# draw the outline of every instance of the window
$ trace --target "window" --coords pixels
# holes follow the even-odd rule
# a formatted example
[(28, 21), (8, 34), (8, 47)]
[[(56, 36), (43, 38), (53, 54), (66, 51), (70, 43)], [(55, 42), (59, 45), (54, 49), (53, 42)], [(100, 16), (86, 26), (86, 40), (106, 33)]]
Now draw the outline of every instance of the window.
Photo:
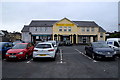
[(110, 45), (114, 44), (111, 42), (107, 42), (107, 44), (112, 44)]
[(37, 31), (37, 27), (35, 27), (35, 31)]
[(90, 30), (90, 28), (86, 28), (88, 29), (85, 31), (89, 32)]
[(85, 32), (85, 28), (83, 26), (82, 28), (82, 32)]
[(36, 36), (36, 39), (39, 39), (39, 36)]
[(62, 26), (60, 26), (59, 29), (59, 31), (62, 31)]
[(41, 49), (45, 48), (43, 49), (47, 48), (51, 48), (51, 45), (49, 44), (38, 44), (37, 43), (36, 48), (43, 48)]
[(68, 27), (68, 31), (71, 31), (71, 27)]
[(45, 27), (45, 31), (47, 31), (47, 27)]
[(64, 27), (64, 31), (67, 31), (67, 27)]
[(115, 40), (114, 45), (114, 46), (119, 47), (119, 45)]
[(100, 37), (103, 38), (103, 33), (100, 33)]
[(94, 27), (93, 28), (92, 26), (91, 31), (94, 32)]

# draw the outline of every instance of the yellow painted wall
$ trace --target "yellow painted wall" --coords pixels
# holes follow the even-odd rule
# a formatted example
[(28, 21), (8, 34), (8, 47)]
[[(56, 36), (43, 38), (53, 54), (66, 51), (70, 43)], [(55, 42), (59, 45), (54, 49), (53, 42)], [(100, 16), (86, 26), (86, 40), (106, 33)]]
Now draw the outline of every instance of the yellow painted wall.
[(97, 35), (98, 33), (99, 28), (98, 27), (94, 27), (94, 32), (91, 31), (92, 26), (91, 28), (90, 26), (90, 31), (88, 32), (86, 31), (87, 27), (85, 27), (85, 31), (83, 33), (82, 28), (84, 27), (78, 27), (77, 31), (79, 35)]
[[(98, 41), (101, 40), (105, 41), (106, 36), (104, 35), (106, 35), (105, 32), (99, 32), (98, 35)], [(101, 39), (100, 34), (101, 33), (103, 33), (103, 37)]]
[[(77, 26), (73, 23), (70, 21), (66, 19), (63, 19), (53, 25), (53, 36), (55, 34), (66, 35), (77, 34)], [(71, 31), (64, 31), (64, 25), (65, 26), (67, 27), (71, 27)], [(62, 28), (63, 30), (61, 31), (59, 31), (59, 27), (62, 26), (63, 26)]]

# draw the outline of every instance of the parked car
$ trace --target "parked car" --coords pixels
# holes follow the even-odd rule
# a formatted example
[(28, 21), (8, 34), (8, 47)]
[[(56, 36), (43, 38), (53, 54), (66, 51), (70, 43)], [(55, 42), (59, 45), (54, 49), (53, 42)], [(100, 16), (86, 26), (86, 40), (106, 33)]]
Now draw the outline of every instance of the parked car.
[(56, 52), (55, 48), (53, 44), (48, 42), (44, 42), (42, 43), (38, 43), (34, 49), (33, 54), (33, 60), (36, 60), (36, 58), (52, 58), (54, 61), (56, 57)]
[(46, 41), (53, 44), (56, 52), (58, 51), (58, 45), (56, 41)]
[(94, 59), (108, 58), (113, 58), (114, 60), (116, 53), (116, 51), (115, 51), (111, 48), (104, 42), (94, 42), (92, 43), (88, 46), (85, 47), (85, 52), (86, 50), (85, 54), (90, 56)]
[(32, 55), (34, 47), (31, 43), (18, 43), (13, 47), (11, 48), (13, 49), (8, 50), (6, 54), (6, 58), (7, 60), (12, 59), (28, 59), (28, 57)]
[(35, 45), (34, 42), (30, 41), (23, 41), (23, 43), (30, 43), (34, 46)]
[(0, 42), (0, 56), (1, 54), (2, 58), (5, 58), (5, 55), (7, 51), (13, 47), (13, 46), (12, 42)]
[(64, 45), (67, 46), (71, 46), (72, 44), (70, 40), (66, 40), (65, 42), (64, 40)]
[(106, 41), (109, 46), (110, 47), (114, 49), (114, 50), (118, 53), (116, 54), (120, 56), (120, 38), (108, 38), (107, 41)]
[(12, 43), (14, 44), (12, 45), (16, 45), (18, 43), (26, 43), (23, 41), (16, 41)]

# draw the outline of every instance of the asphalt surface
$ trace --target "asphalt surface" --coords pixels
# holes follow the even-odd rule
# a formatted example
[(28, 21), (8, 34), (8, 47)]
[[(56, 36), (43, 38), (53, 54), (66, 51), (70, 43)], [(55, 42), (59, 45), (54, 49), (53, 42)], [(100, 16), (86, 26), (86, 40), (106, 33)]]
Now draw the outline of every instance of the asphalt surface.
[(55, 61), (53, 61), (49, 59), (42, 59), (35, 61), (34, 62), (32, 58), (29, 58), (29, 60), (21, 61), (6, 61), (5, 58), (2, 62), (2, 78), (118, 78), (118, 65), (119, 59), (118, 57), (115, 61), (111, 60), (96, 61), (91, 59), (91, 58), (85, 55), (84, 54), (84, 46), (63, 46), (61, 47), (60, 48), (60, 52), (57, 53), (57, 57)]

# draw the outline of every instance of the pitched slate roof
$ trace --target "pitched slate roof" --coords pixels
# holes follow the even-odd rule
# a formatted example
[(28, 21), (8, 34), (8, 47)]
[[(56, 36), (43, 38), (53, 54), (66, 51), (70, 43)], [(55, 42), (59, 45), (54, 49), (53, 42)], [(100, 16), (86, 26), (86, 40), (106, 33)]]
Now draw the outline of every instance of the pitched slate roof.
[(24, 25), (23, 30), (22, 28), (21, 32), (29, 32), (29, 25)]
[(98, 27), (98, 25), (93, 21), (72, 21), (77, 24), (79, 25), (77, 26), (84, 27)]
[[(54, 24), (60, 20), (32, 20), (30, 24), (29, 25), (25, 25), (21, 31), (22, 32), (29, 32), (29, 27), (52, 27), (53, 25)], [(94, 21), (71, 21), (74, 23), (79, 27), (99, 27)], [(101, 26), (99, 30), (99, 32), (106, 32)]]
[(32, 20), (30, 24), (28, 25), (32, 27), (33, 27), (37, 26), (35, 27), (44, 27), (42, 26), (47, 27), (52, 27), (54, 23), (58, 22), (57, 21), (51, 20)]
[(103, 28), (99, 26), (99, 32), (106, 32)]
[[(30, 24), (28, 25), (32, 27), (33, 27), (37, 26), (35, 27), (42, 27), (40, 26), (44, 27), (42, 26), (46, 27), (50, 27), (51, 26), (52, 27), (54, 23), (59, 22), (56, 20), (57, 21), (53, 20), (32, 20)], [(89, 26), (95, 27), (99, 26), (93, 21), (71, 21), (77, 24), (77, 26), (86, 27), (91, 27)]]

